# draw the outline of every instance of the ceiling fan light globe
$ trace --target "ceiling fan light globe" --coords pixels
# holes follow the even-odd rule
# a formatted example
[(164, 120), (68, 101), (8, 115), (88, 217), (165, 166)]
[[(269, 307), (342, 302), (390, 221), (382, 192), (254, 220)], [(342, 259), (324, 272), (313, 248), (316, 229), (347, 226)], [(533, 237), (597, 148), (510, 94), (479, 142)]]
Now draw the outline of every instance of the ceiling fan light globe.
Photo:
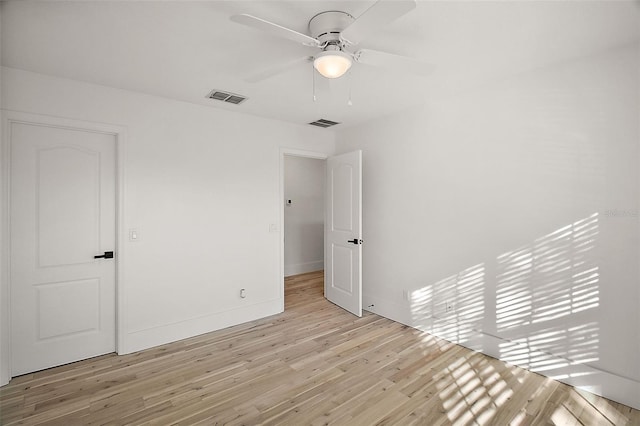
[(327, 78), (338, 78), (344, 75), (350, 68), (352, 64), (351, 56), (341, 51), (325, 51), (318, 55), (314, 60), (314, 68), (323, 76)]

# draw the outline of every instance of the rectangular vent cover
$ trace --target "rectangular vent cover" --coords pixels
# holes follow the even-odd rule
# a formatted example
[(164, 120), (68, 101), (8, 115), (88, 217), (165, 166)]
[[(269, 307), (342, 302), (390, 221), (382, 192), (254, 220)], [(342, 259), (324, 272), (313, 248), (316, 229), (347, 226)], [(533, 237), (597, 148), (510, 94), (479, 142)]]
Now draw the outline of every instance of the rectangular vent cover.
[(320, 119), (313, 122), (311, 122), (308, 124), (315, 126), (326, 128), (339, 124), (341, 123), (337, 122), (336, 122), (324, 119)]
[(248, 99), (248, 98), (241, 95), (232, 93), (230, 92), (226, 92), (214, 89), (207, 95), (207, 99), (208, 98), (225, 102), (235, 104), (239, 104), (243, 102)]

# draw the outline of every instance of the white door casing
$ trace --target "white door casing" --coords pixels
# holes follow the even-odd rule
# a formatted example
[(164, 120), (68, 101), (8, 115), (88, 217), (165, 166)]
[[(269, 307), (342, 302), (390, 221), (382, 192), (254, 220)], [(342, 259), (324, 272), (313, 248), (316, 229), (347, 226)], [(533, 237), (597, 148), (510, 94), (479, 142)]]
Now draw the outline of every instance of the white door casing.
[(328, 158), (327, 163), (325, 241), (325, 295), (328, 300), (358, 316), (362, 315), (362, 160), (362, 151), (356, 151)]
[(11, 372), (13, 376), (115, 351), (115, 259), (94, 259), (94, 255), (116, 250), (115, 163), (116, 136), (112, 134), (28, 123), (11, 122), (10, 211)]

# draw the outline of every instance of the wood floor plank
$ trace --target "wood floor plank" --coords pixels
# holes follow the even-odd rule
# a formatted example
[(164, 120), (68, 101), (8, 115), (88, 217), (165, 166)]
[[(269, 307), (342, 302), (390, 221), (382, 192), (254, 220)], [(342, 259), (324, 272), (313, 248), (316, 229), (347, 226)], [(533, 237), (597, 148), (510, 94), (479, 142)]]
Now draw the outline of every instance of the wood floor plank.
[(106, 355), (18, 377), (0, 389), (0, 425), (103, 425), (224, 425), (430, 425), (640, 425), (639, 411), (513, 366), (368, 312), (358, 318), (323, 299), (323, 273), (315, 272), (287, 278), (285, 284), (285, 313), (124, 356)]

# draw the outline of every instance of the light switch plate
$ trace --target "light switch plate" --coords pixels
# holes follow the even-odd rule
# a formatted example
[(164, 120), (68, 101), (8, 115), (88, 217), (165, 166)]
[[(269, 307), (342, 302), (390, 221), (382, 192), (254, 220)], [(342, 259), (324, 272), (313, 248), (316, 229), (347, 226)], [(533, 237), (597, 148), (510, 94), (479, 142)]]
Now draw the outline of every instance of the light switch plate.
[(140, 237), (139, 233), (137, 229), (129, 229), (129, 239), (128, 237), (129, 242), (135, 242), (139, 241)]

